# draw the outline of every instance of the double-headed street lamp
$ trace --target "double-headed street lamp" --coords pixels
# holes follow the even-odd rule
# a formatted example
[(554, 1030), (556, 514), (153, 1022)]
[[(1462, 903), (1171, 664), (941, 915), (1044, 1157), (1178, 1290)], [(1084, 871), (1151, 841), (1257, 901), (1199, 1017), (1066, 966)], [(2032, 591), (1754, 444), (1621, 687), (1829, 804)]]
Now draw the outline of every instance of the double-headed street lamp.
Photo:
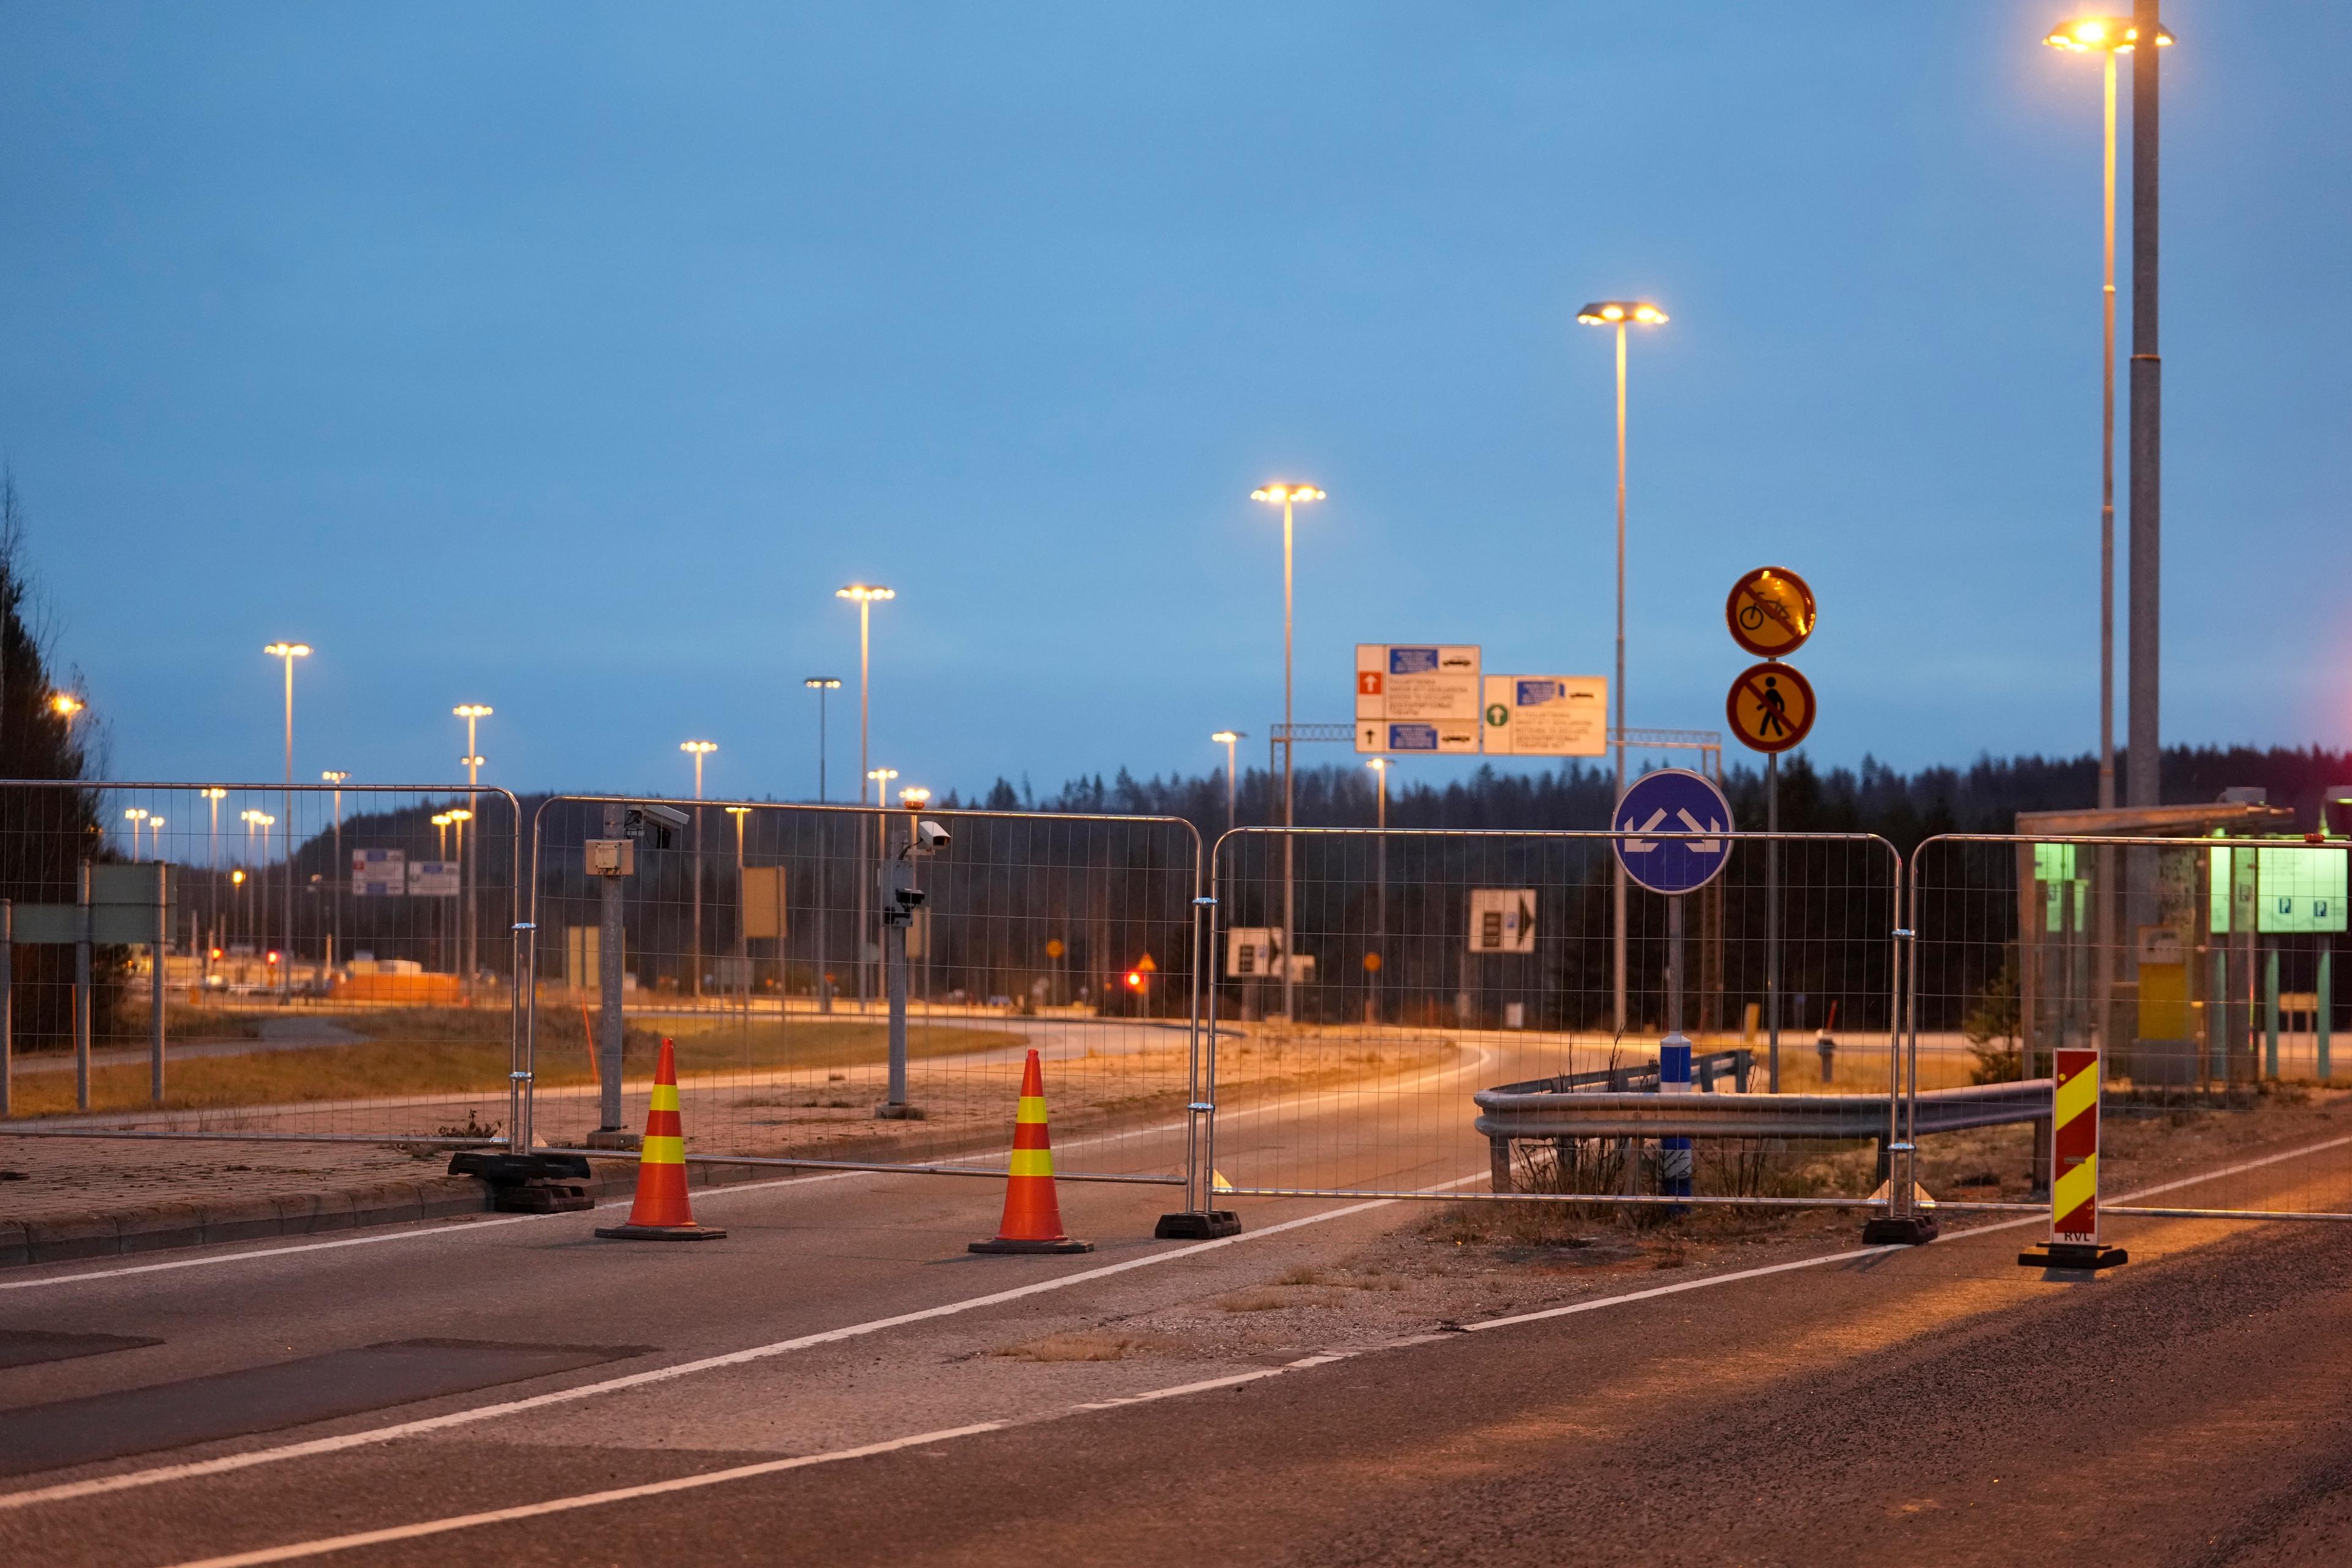
[[(1613, 328), (1615, 342), (1616, 528), (1614, 722), (1615, 789), (1621, 799), (1626, 787), (1626, 696), (1625, 692), (1627, 372), (1627, 331), (1630, 324), (1662, 325), (1669, 319), (1654, 303), (1640, 300), (1603, 300), (1586, 305), (1576, 317), (1580, 323)], [(1622, 861), (1613, 866), (1613, 1027), (1621, 1037), (1627, 1026), (1627, 882)]]
[(1326, 499), (1326, 492), (1311, 485), (1275, 483), (1252, 490), (1250, 499), (1283, 508), (1284, 658), (1284, 805), (1283, 982), (1283, 1010), (1286, 1022), (1295, 1022), (1292, 942), (1294, 928), (1294, 845), (1289, 829), (1295, 826), (1293, 677), (1293, 632), (1295, 505)]
[[(691, 994), (698, 999), (701, 994), (701, 944), (702, 868), (701, 813), (698, 804), (693, 824), (692, 859)], [(694, 767), (694, 799), (698, 803), (703, 799), (704, 759), (719, 748), (714, 742), (692, 740), (680, 743), (680, 750), (692, 755)]]
[(1237, 825), (1237, 781), (1235, 753), (1236, 742), (1244, 736), (1242, 731), (1228, 730), (1215, 732), (1210, 737), (1213, 743), (1223, 744), (1227, 752), (1228, 795), (1228, 832), (1233, 831)]
[(836, 677), (813, 676), (804, 679), (803, 685), (817, 693), (819, 707), (819, 804), (825, 804), (827, 796), (827, 724), (826, 721), (827, 693), (841, 689), (842, 681)]
[(293, 781), (293, 675), (295, 659), (311, 655), (312, 649), (307, 644), (281, 641), (267, 646), (265, 655), (281, 659), (284, 667), (284, 720), (285, 780), (284, 807), (289, 832), (289, 849), (285, 877), (286, 963), (280, 971), (280, 1001), (290, 1000), (290, 974), (294, 948), (294, 887), (295, 867), (291, 846), (294, 826), (291, 788)]

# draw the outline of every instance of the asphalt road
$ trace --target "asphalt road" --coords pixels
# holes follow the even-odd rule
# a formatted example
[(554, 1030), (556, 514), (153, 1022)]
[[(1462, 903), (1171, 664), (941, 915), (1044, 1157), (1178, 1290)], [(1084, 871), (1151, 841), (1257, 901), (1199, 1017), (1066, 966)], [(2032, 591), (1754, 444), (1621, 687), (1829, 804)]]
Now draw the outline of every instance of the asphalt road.
[[(0, 1551), (19, 1561), (165, 1565), (296, 1549), (373, 1531), (410, 1533), (333, 1552), (327, 1562), (643, 1563), (670, 1559), (792, 1563), (1808, 1562), (2321, 1563), (2352, 1559), (2352, 1458), (2341, 1394), (2352, 1371), (2352, 1240), (2336, 1227), (2146, 1221), (2117, 1227), (2135, 1262), (2098, 1279), (2061, 1279), (2016, 1267), (2017, 1229), (1906, 1251), (1833, 1251), (1801, 1268), (1629, 1275), (1569, 1313), (1515, 1321), (1508, 1307), (1366, 1343), (1210, 1346), (1180, 1361), (1008, 1359), (1005, 1346), (1135, 1321), (1266, 1281), (1376, 1239), (1406, 1208), (1301, 1200), (1252, 1204), (1244, 1238), (1202, 1248), (1148, 1240), (1161, 1189), (1066, 1185), (1065, 1211), (1101, 1248), (1074, 1258), (975, 1258), (962, 1246), (994, 1222), (993, 1183), (852, 1173), (698, 1195), (703, 1219), (730, 1227), (725, 1243), (640, 1247), (593, 1241), (591, 1215), (491, 1219), (339, 1240), (42, 1268), (1, 1283), (0, 1446)], [(1335, 1136), (1365, 1180), (1428, 1185), (1479, 1172), (1448, 1136), (1417, 1146)], [(2276, 1166), (2272, 1196), (2305, 1206), (2347, 1196), (2336, 1163)], [(585, 1504), (612, 1488), (660, 1487), (751, 1466), (765, 1473)], [(43, 1335), (110, 1335), (88, 1354), (44, 1359)], [(1296, 1124), (1263, 1119), (1229, 1138), (1295, 1139)], [(446, 1525), (512, 1508), (525, 1517)]]

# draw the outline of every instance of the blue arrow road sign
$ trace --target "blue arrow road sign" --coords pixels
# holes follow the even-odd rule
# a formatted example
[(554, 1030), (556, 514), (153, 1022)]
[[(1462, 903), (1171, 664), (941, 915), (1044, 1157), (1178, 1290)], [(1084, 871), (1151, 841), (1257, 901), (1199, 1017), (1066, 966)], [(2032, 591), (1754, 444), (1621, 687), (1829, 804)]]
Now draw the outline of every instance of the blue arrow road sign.
[[(1723, 836), (1733, 828), (1727, 799), (1709, 779), (1690, 770), (1668, 769), (1648, 773), (1628, 787), (1612, 820), (1614, 831), (1631, 836), (1612, 841), (1618, 859), (1631, 879), (1652, 891), (1672, 895), (1695, 891), (1719, 874), (1727, 861), (1731, 841)], [(1711, 837), (1664, 837), (1694, 834)]]

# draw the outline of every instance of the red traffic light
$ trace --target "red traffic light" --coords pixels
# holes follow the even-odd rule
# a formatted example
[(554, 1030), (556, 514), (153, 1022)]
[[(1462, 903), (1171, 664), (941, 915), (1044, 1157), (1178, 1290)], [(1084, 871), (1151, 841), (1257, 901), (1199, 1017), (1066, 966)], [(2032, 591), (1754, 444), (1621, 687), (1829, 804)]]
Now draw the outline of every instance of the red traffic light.
[(1129, 989), (1139, 991), (1144, 987), (1144, 977), (1139, 971), (1129, 971), (1126, 977), (1126, 983)]

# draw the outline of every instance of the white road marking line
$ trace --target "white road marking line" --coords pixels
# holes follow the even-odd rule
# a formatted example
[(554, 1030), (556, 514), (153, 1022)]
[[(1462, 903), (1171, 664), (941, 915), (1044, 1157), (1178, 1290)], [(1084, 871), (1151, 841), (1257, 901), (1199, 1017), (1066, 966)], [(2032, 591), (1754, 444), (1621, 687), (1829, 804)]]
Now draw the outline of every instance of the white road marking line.
[[(569, 1217), (563, 1215), (531, 1214), (437, 1226), (427, 1223), (421, 1228), (392, 1230), (377, 1234), (211, 1255), (31, 1279), (0, 1280), (0, 1291), (26, 1289), (188, 1268), (223, 1265), (311, 1252), (464, 1235), (512, 1225)], [(696, 1190), (696, 1201), (723, 1194), (764, 1190), (789, 1185), (843, 1179), (867, 1172), (840, 1172)], [(597, 1204), (598, 1210), (625, 1207), (633, 1200), (624, 1197)]]
[[(1388, 1206), (1398, 1201), (1381, 1198), (1287, 1220), (1234, 1237), (1191, 1244), (992, 1293), (581, 1385), (332, 1436), (0, 1495), (0, 1511), (245, 1469), (265, 1464), (348, 1450), (665, 1382), (1006, 1303)], [(1482, 1173), (1444, 1185), (1457, 1186), (1486, 1178)]]
[[(566, 1218), (564, 1215), (520, 1215), (463, 1224), (388, 1231), (376, 1235), (304, 1243), (24, 1279), (0, 1280), (0, 1291), (27, 1289), (187, 1268), (224, 1265), (318, 1251), (456, 1236), (513, 1225)], [(806, 1175), (696, 1189), (696, 1200), (807, 1184), (902, 1173), (884, 1171), (827, 1171)], [(1057, 1146), (1066, 1151), (1184, 1130), (1181, 1121), (1117, 1132), (1088, 1135)], [(1220, 1114), (1223, 1121), (1247, 1120), (1286, 1106), (1284, 1101)], [(1443, 1074), (1458, 1073), (1462, 1068), (1452, 1067), (1398, 1086), (1412, 1087)], [(633, 1201), (625, 1196), (598, 1204), (598, 1210), (625, 1207)], [(1481, 1059), (1465, 1067), (1480, 1066), (1487, 1054), (1483, 1047), (1471, 1047)], [(1343, 1091), (1332, 1091), (1319, 1098), (1336, 1101)]]

